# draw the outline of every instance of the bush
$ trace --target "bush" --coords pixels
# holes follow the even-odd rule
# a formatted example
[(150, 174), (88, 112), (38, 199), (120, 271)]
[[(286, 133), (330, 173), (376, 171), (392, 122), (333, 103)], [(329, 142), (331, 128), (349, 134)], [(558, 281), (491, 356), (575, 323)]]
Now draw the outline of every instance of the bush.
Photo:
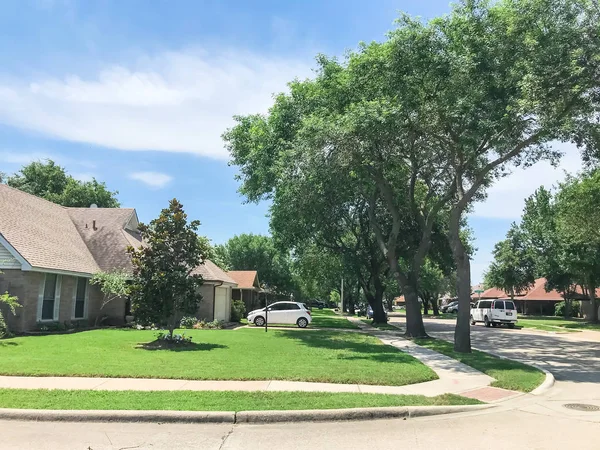
[(189, 329), (194, 328), (194, 326), (198, 321), (197, 317), (191, 316), (183, 316), (180, 322), (180, 327), (182, 328)]
[(246, 315), (246, 311), (244, 302), (240, 300), (235, 300), (232, 302), (231, 311), (231, 321), (234, 322), (240, 322)]
[(181, 334), (175, 334), (174, 333), (172, 337), (169, 332), (165, 331), (161, 331), (156, 334), (157, 340), (169, 343), (176, 344), (192, 344), (192, 336), (186, 336), (185, 333)]
[[(581, 306), (580, 302), (573, 302), (571, 303), (571, 307), (570, 316), (573, 317), (579, 317), (581, 310)], [(555, 316), (559, 316), (564, 317), (566, 305), (564, 301), (555, 304)]]
[(11, 337), (11, 334), (6, 323), (3, 315), (1, 311), (0, 312), (0, 339), (5, 338)]
[(207, 322), (204, 320), (200, 320), (192, 327), (195, 329), (222, 329), (223, 327), (223, 322), (218, 320), (210, 321), (212, 322)]

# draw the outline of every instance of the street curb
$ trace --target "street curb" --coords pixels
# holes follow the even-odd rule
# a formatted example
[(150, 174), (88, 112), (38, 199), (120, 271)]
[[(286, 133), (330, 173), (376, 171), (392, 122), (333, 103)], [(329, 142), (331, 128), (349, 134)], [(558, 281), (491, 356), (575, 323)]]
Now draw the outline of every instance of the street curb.
[(407, 419), (419, 417), (479, 411), (497, 407), (491, 404), (476, 405), (399, 407), (361, 408), (323, 410), (283, 410), (229, 412), (169, 411), (95, 410), (91, 411), (83, 410), (37, 410), (15, 409), (0, 409), (0, 420), (62, 422), (109, 422), (132, 423), (251, 423), (312, 422), (362, 420), (401, 418)]
[(235, 423), (235, 412), (221, 412), (211, 411), (207, 412), (193, 411), (149, 411), (127, 410), (52, 410), (18, 409), (0, 409), (0, 420), (34, 421), (55, 422), (111, 422), (134, 423), (144, 422), (149, 423)]
[(538, 396), (544, 394), (554, 386), (555, 382), (555, 377), (551, 372), (544, 368), (528, 361), (517, 359), (511, 358), (492, 352), (473, 347), (472, 348), (479, 351), (484, 352), (501, 359), (509, 360), (519, 362), (523, 364), (528, 365), (537, 369), (541, 371), (545, 374), (545, 380), (538, 387), (531, 391), (524, 394), (529, 394)]

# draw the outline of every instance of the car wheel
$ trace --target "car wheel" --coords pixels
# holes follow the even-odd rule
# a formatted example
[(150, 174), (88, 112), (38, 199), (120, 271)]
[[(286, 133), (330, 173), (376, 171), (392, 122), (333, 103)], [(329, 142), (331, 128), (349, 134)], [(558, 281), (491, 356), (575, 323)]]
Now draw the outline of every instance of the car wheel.
[(297, 324), (299, 328), (306, 328), (308, 324), (308, 320), (306, 318), (302, 317), (297, 320)]
[(474, 320), (472, 315), (470, 316), (471, 324), (472, 326), (476, 325), (476, 322)]
[(485, 327), (489, 327), (488, 328), (491, 326), (491, 322), (489, 320), (487, 316), (485, 316), (484, 319), (484, 323)]
[(255, 318), (254, 323), (256, 326), (261, 327), (265, 325), (265, 319), (261, 316), (259, 316)]
[(508, 326), (508, 328), (513, 329), (515, 328), (515, 324), (513, 323), (509, 323)]

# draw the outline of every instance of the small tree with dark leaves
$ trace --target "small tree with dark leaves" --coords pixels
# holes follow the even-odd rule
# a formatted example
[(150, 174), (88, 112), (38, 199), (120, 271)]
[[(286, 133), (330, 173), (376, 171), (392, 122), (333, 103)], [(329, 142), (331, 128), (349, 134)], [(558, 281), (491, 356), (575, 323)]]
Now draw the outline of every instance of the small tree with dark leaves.
[(199, 265), (204, 263), (204, 256), (196, 231), (201, 223), (197, 219), (188, 223), (182, 204), (174, 198), (167, 209), (163, 209), (159, 217), (148, 225), (140, 224), (139, 228), (147, 245), (137, 250), (131, 247), (127, 250), (131, 256), (134, 269), (134, 274), (130, 292), (133, 311), (138, 321), (166, 325), (169, 331), (169, 338), (172, 339), (174, 329), (183, 315), (195, 315), (202, 297), (199, 291), (203, 281), (201, 275), (192, 273)]

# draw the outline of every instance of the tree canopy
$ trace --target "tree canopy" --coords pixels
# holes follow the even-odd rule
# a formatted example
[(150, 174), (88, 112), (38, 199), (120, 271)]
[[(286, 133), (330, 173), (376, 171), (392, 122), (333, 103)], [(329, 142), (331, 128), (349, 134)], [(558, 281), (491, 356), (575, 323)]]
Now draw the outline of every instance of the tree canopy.
[(392, 274), (407, 299), (407, 334), (415, 337), (425, 334), (417, 297), (421, 269), (438, 233), (448, 238), (457, 274), (457, 292), (460, 304), (455, 337), (455, 350), (470, 352), (469, 303), (471, 294), (469, 249), (463, 237), (464, 214), (475, 200), (484, 198), (486, 188), (516, 165), (526, 166), (542, 159), (556, 160), (560, 155), (549, 146), (554, 141), (572, 142), (581, 147), (588, 158), (594, 158), (600, 145), (600, 133), (597, 118), (600, 108), (600, 12), (593, 0), (466, 0), (455, 4), (450, 14), (427, 21), (403, 15), (385, 42), (362, 44), (342, 61), (319, 55), (315, 79), (291, 81), (288, 94), (279, 94), (268, 114), (237, 117), (237, 125), (224, 135), (233, 163), (240, 168), (241, 191), (249, 200), (274, 199), (273, 217), (282, 203), (277, 204), (281, 192), (298, 195), (294, 186), (325, 178), (324, 169), (338, 176), (337, 188), (352, 191), (352, 201), (363, 200), (368, 212), (370, 229)]
[(64, 206), (73, 207), (88, 207), (93, 204), (105, 208), (113, 208), (121, 206), (116, 197), (118, 192), (109, 191), (104, 183), (96, 180), (88, 181), (81, 181), (74, 178), (66, 172), (64, 168), (56, 164), (51, 159), (44, 162), (37, 161), (24, 166), (19, 172), (6, 178), (6, 183), (12, 187)]

